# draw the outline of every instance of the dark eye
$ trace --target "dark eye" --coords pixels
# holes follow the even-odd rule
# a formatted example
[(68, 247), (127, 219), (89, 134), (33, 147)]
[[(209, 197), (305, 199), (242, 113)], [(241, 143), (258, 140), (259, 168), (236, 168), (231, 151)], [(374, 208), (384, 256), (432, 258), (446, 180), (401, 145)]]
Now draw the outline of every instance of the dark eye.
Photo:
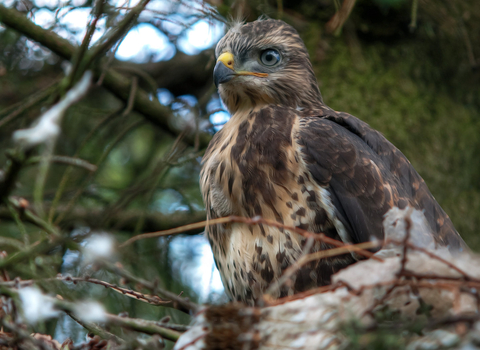
[(278, 63), (279, 62), (281, 57), (278, 51), (271, 49), (267, 49), (261, 54), (260, 58), (262, 63), (267, 66), (272, 66)]

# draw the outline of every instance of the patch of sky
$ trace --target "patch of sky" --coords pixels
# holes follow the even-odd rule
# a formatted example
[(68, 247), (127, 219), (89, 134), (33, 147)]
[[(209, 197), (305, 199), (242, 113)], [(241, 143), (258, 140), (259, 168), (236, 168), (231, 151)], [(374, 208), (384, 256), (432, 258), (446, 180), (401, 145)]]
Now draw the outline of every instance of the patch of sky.
[(210, 121), (216, 131), (220, 130), (226, 122), (230, 119), (230, 115), (225, 109), (221, 100), (218, 95), (214, 95), (207, 105), (206, 110), (210, 117)]
[[(139, 19), (145, 22), (151, 21), (161, 27), (164, 33), (148, 23), (140, 23), (129, 31), (120, 45), (116, 53), (116, 58), (123, 60), (128, 60), (138, 63), (153, 61), (170, 60), (175, 54), (177, 48), (186, 54), (193, 55), (211, 47), (221, 38), (225, 31), (225, 23), (212, 19), (204, 19), (196, 20), (199, 16), (203, 16), (201, 11), (205, 10), (205, 5), (195, 1), (176, 2), (164, 1), (152, 1)], [(34, 23), (45, 28), (51, 28), (59, 35), (79, 45), (84, 37), (88, 23), (91, 19), (91, 7), (77, 8), (85, 3), (85, 0), (36, 0), (35, 5), (40, 8), (33, 12), (32, 19)], [(103, 16), (98, 22), (90, 45), (95, 44), (106, 31), (106, 20)], [(138, 1), (111, 1), (112, 5), (117, 6), (124, 5), (130, 7), (134, 6)], [(170, 36), (174, 38), (179, 35), (176, 45), (170, 40)], [(13, 1), (3, 0), (8, 4), (13, 5)], [(59, 8), (59, 12), (54, 12), (55, 8)]]
[(170, 60), (175, 54), (176, 50), (174, 45), (169, 40), (167, 36), (151, 25), (149, 24), (142, 23), (130, 30), (118, 48), (116, 55), (116, 59), (132, 61), (136, 63), (144, 63), (152, 61)]
[(139, 2), (141, 0), (108, 0), (109, 4), (116, 7), (132, 7), (136, 6)]
[(179, 192), (172, 189), (167, 189), (165, 190), (157, 192), (151, 205), (150, 206), (150, 210), (160, 212), (164, 214), (171, 214), (177, 211), (186, 211), (190, 209), (184, 202), (184, 198)]
[(172, 102), (170, 106), (176, 118), (174, 120), (174, 126), (178, 128), (195, 127), (195, 119), (198, 113), (197, 108), (198, 101), (195, 96), (191, 95), (183, 95), (178, 97)]
[(183, 30), (185, 30), (186, 23), (184, 23), (184, 17), (179, 14), (174, 14), (169, 16), (167, 20), (165, 20), (162, 24), (162, 28), (168, 32), (170, 34), (176, 36), (180, 34)]
[(178, 6), (177, 8), (177, 12), (182, 13), (186, 15), (197, 15), (198, 13), (207, 12), (211, 9), (211, 6), (206, 3), (205, 1), (199, 0), (192, 0), (188, 1), (179, 1), (177, 2)]
[[(91, 18), (91, 9), (89, 8), (62, 7), (59, 4), (60, 8), (57, 13), (46, 8), (42, 8), (35, 11), (32, 16), (32, 19), (34, 23), (44, 28), (53, 28), (53, 31), (59, 35), (77, 44), (81, 43), (85, 35), (88, 24)], [(106, 18), (101, 18), (97, 23), (96, 29), (92, 37), (90, 45), (94, 44), (105, 32)], [(47, 6), (48, 8), (52, 7), (55, 8), (55, 6)], [(55, 1), (51, 1), (52, 5)]]
[(191, 95), (182, 95), (178, 97), (177, 98), (178, 102), (176, 102), (172, 103), (172, 108), (173, 110), (180, 109), (186, 107), (193, 107), (197, 105), (198, 101), (195, 96)]
[(165, 89), (158, 89), (157, 93), (157, 97), (160, 103), (166, 106), (170, 105), (174, 100), (175, 97), (174, 96), (169, 90)]
[(33, 18), (34, 23), (43, 28), (49, 28), (54, 25), (55, 21), (55, 16), (53, 12), (47, 9), (43, 8), (38, 10), (33, 13)]
[(15, 0), (3, 0), (1, 1), (2, 5), (4, 5), (6, 7), (12, 7), (15, 2)]
[(210, 115), (210, 120), (216, 131), (220, 130), (224, 125), (230, 118), (230, 114), (228, 112), (224, 111), (219, 111)]
[(75, 345), (85, 341), (88, 341), (87, 336), (87, 331), (79, 324), (66, 314), (62, 313), (58, 319), (55, 329), (54, 335), (54, 339), (62, 343), (68, 338), (72, 339)]
[(190, 286), (197, 293), (200, 303), (219, 303), (227, 301), (220, 275), (214, 263), (213, 255), (208, 241), (204, 235), (196, 235), (192, 236), (175, 236), (170, 243), (170, 251), (171, 249), (170, 261), (174, 275), (181, 276), (182, 282)]
[[(61, 273), (65, 275), (69, 275), (76, 276), (79, 274), (80, 268), (80, 264), (82, 259), (82, 255), (80, 251), (67, 249), (64, 253), (61, 268)], [(90, 227), (80, 227), (73, 230), (70, 235), (73, 238), (80, 236), (87, 235), (90, 231)], [(79, 243), (83, 248), (87, 244), (87, 240), (83, 240)], [(72, 282), (64, 282), (66, 285), (70, 284), (74, 287)]]
[[(170, 13), (172, 10), (172, 6), (176, 1), (160, 1), (151, 1), (147, 4), (146, 9), (140, 14), (139, 19), (140, 22), (145, 22), (153, 20), (156, 17), (162, 17), (162, 15)], [(122, 5), (122, 2), (116, 4), (116, 6)], [(134, 6), (133, 4), (129, 6)], [(134, 1), (137, 2), (139, 1)]]
[(218, 94), (215, 93), (211, 98), (207, 104), (206, 109), (208, 113), (213, 113), (219, 110), (220, 110), (224, 109)]
[(180, 36), (177, 42), (178, 48), (185, 53), (191, 55), (197, 54), (202, 51), (215, 45), (224, 33), (225, 31), (225, 24), (214, 20), (209, 21), (205, 20), (200, 20), (194, 24)]
[(35, 6), (40, 7), (47, 7), (53, 9), (57, 7), (60, 7), (68, 5), (69, 6), (75, 6), (73, 7), (81, 6), (85, 4), (87, 0), (34, 0), (34, 2)]
[(79, 270), (78, 268), (81, 257), (80, 251), (67, 249), (64, 254), (63, 257), (63, 262), (61, 268), (61, 269), (62, 274), (68, 274), (75, 275), (77, 274)]

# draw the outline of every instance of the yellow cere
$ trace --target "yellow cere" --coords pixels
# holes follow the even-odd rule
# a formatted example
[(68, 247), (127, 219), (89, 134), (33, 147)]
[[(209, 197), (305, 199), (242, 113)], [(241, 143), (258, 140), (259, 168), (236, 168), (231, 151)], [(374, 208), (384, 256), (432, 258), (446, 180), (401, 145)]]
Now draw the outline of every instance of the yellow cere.
[(233, 54), (229, 52), (225, 52), (218, 57), (217, 62), (221, 62), (227, 67), (233, 70), (234, 68), (234, 58)]

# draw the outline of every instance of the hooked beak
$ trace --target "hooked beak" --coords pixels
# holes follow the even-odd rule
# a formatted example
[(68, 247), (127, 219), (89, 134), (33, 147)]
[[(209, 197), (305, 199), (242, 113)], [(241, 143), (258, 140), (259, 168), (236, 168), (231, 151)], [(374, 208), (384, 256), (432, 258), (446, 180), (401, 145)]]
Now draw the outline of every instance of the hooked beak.
[(227, 67), (224, 63), (219, 61), (216, 65), (214, 69), (214, 82), (216, 87), (218, 88), (219, 84), (225, 83), (229, 81), (236, 75), (234, 70), (231, 69)]
[(229, 53), (230, 52), (226, 52), (218, 57), (216, 65), (214, 69), (214, 82), (216, 87), (218, 88), (219, 84), (225, 83), (231, 80), (236, 74), (234, 70), (234, 63), (233, 54)]
[(238, 72), (234, 70), (234, 58), (233, 54), (229, 52), (225, 52), (218, 57), (216, 65), (214, 69), (214, 83), (218, 89), (219, 84), (225, 83), (229, 81), (233, 78), (237, 76), (248, 75), (259, 77), (266, 77), (269, 75), (266, 73), (252, 72), (242, 71), (238, 71)]

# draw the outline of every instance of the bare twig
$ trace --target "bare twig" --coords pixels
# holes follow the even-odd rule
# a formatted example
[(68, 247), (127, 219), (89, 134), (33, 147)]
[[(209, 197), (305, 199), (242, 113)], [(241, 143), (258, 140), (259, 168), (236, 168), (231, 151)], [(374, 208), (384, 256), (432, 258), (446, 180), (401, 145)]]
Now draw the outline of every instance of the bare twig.
[[(229, 216), (221, 218), (203, 221), (198, 223), (186, 225), (172, 229), (158, 232), (147, 233), (135, 236), (120, 245), (121, 249), (122, 248), (140, 239), (159, 237), (173, 235), (194, 229), (216, 224), (231, 223), (231, 222), (244, 223), (250, 225), (264, 224), (268, 226), (276, 227), (295, 232), (307, 238), (312, 237), (316, 240), (318, 240), (336, 247), (343, 247), (347, 245), (345, 243), (331, 238), (322, 233), (314, 233), (295, 227), (282, 224), (275, 221), (264, 219), (260, 217), (250, 218), (252, 219), (235, 216)], [(359, 249), (355, 251), (362, 255), (379, 261), (383, 261), (381, 258), (377, 257), (372, 253), (363, 249)]]
[(82, 64), (83, 59), (88, 50), (88, 47), (90, 43), (96, 28), (97, 23), (101, 16), (103, 11), (104, 4), (105, 0), (97, 0), (94, 7), (92, 11), (94, 18), (89, 24), (83, 40), (80, 46), (76, 51), (72, 58), (72, 68), (68, 77), (67, 78), (67, 83), (66, 87), (67, 89), (71, 87), (77, 77), (84, 73), (85, 69), (89, 68), (87, 64)]
[(100, 280), (88, 277), (75, 277), (58, 275), (57, 280), (69, 282), (70, 281), (74, 283), (81, 282), (85, 282), (100, 285), (113, 290), (119, 293), (147, 303), (152, 305), (159, 306), (171, 303), (171, 301), (167, 300), (163, 300), (159, 297), (155, 295), (149, 295), (117, 286), (117, 285), (109, 283), (105, 281)]
[(141, 0), (135, 7), (131, 8), (120, 22), (108, 32), (104, 36), (100, 42), (93, 47), (87, 55), (85, 65), (88, 67), (92, 62), (94, 60), (102, 55), (108, 51), (128, 30), (131, 27), (138, 16), (144, 9), (150, 0)]
[(133, 77), (132, 79), (131, 88), (129, 96), (126, 107), (122, 114), (121, 113), (121, 117), (125, 117), (126, 116), (131, 112), (133, 108), (138, 86), (138, 81), (137, 77)]
[(141, 332), (147, 334), (158, 334), (162, 337), (169, 340), (173, 341), (177, 341), (181, 334), (180, 332), (170, 329), (159, 324), (155, 322), (138, 319), (122, 317), (117, 316), (109, 314), (107, 317), (109, 323), (129, 329)]
[(424, 248), (416, 246), (408, 242), (406, 244), (410, 249), (419, 251), (427, 255), (432, 258), (437, 260), (443, 263), (452, 269), (456, 271), (461, 274), (464, 279), (469, 280), (476, 280), (470, 276), (465, 272), (461, 269), (450, 262)]
[(326, 25), (326, 30), (330, 33), (339, 34), (344, 24), (349, 17), (351, 12), (355, 6), (356, 0), (344, 0), (340, 9), (329, 21)]
[[(51, 162), (56, 163), (69, 165), (85, 169), (91, 172), (97, 171), (97, 166), (92, 164), (85, 160), (79, 158), (64, 156), (56, 155), (51, 156)], [(29, 158), (25, 165), (30, 165), (39, 163), (42, 158), (37, 156)]]
[(270, 294), (279, 288), (290, 279), (291, 276), (303, 266), (311, 261), (315, 261), (330, 257), (336, 256), (348, 253), (361, 251), (365, 249), (377, 248), (382, 244), (378, 241), (373, 242), (368, 242), (352, 245), (346, 245), (341, 247), (330, 249), (323, 250), (309, 254), (303, 255), (284, 271), (281, 277), (274, 284), (273, 282), (264, 294)]
[[(113, 149), (126, 135), (144, 122), (143, 120), (137, 120), (125, 128), (122, 132), (118, 134), (115, 138), (106, 148), (100, 157), (96, 164), (97, 168), (100, 166)], [(92, 172), (83, 182), (80, 188), (70, 200), (67, 205), (65, 211), (63, 212), (56, 218), (55, 223), (56, 224), (60, 223), (63, 219), (71, 210), (78, 199), (82, 194), (86, 186), (91, 180), (96, 172)]]
[[(50, 208), (49, 212), (48, 221), (52, 222), (54, 217), (57, 206), (62, 196), (64, 190), (67, 184), (70, 175), (73, 170), (73, 166), (69, 166), (65, 171), (59, 184)], [(81, 144), (77, 149), (73, 157), (74, 158), (78, 157), (81, 152), (85, 146), (98, 131), (105, 125), (119, 115), (121, 109), (117, 109), (112, 112), (106, 115), (88, 134), (84, 139)]]
[(72, 311), (64, 311), (76, 322), (87, 330), (88, 332), (98, 336), (103, 339), (112, 340), (116, 342), (117, 343), (121, 344), (125, 343), (125, 341), (119, 337), (103, 329), (97, 325), (93, 323), (89, 322), (86, 322), (75, 315)]
[(411, 19), (409, 26), (410, 31), (413, 32), (414, 32), (417, 26), (418, 8), (418, 0), (412, 0)]
[[(58, 89), (59, 83), (60, 82), (56, 81), (50, 84), (45, 88), (38, 92), (34, 94), (29, 96), (20, 102), (8, 108), (8, 114), (0, 120), (0, 128), (12, 121), (18, 116), (48, 97)], [(0, 114), (2, 114), (6, 111), (2, 111)]]
[(161, 288), (155, 283), (142, 279), (132, 274), (126, 270), (116, 264), (114, 265), (103, 261), (104, 266), (109, 270), (124, 278), (128, 281), (132, 281), (143, 286), (148, 289), (152, 291), (153, 294), (159, 293), (166, 298), (172, 300), (172, 307), (181, 311), (188, 313), (196, 313), (199, 309), (197, 305), (189, 300), (181, 297), (169, 291), (165, 290)]
[(6, 201), (9, 194), (13, 191), (15, 187), (15, 183), (18, 176), (23, 165), (28, 158), (31, 153), (28, 149), (25, 153), (23, 150), (18, 149), (14, 151), (7, 151), (6, 154), (8, 158), (7, 163), (4, 170), (4, 175), (2, 179), (0, 179), (0, 201)]
[(413, 225), (411, 217), (411, 215), (413, 211), (413, 207), (409, 207), (407, 212), (405, 214), (405, 222), (406, 226), (405, 229), (405, 236), (402, 243), (403, 251), (401, 261), (401, 265), (400, 269), (397, 273), (397, 276), (401, 276), (402, 274), (406, 269), (408, 249), (408, 242), (410, 238), (412, 225)]

